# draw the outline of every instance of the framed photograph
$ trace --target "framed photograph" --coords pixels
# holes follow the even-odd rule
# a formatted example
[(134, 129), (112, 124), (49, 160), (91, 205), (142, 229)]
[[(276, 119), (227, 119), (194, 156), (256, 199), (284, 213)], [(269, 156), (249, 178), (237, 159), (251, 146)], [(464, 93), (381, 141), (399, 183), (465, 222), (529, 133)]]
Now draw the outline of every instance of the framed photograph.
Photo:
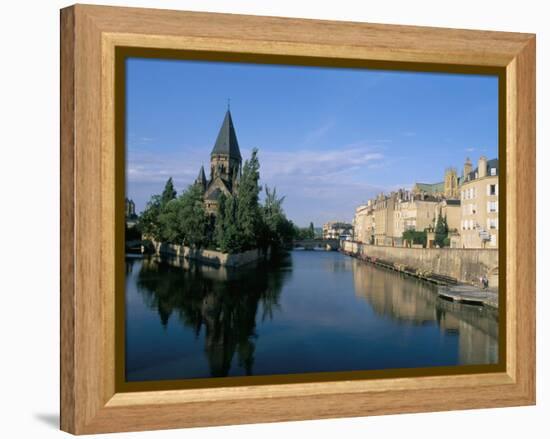
[(78, 434), (535, 404), (535, 35), (525, 34), (80, 5), (61, 10), (61, 429)]

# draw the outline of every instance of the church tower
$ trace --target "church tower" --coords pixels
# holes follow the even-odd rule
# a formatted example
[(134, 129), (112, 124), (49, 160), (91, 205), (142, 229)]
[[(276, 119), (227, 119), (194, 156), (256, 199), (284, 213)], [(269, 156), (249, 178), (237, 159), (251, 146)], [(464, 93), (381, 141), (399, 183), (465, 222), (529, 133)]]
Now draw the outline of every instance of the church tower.
[(242, 159), (230, 111), (228, 108), (211, 153), (210, 164), (210, 177), (207, 182), (203, 169), (199, 172), (199, 176), (195, 182), (205, 188), (204, 196), (205, 208), (209, 214), (216, 215), (218, 207), (218, 201), (221, 194), (228, 196), (235, 194), (240, 180)]
[(448, 168), (445, 172), (444, 181), (444, 194), (445, 198), (450, 199), (455, 199), (459, 197), (458, 190), (458, 178), (456, 169), (452, 168)]
[(211, 169), (210, 180), (212, 181), (219, 177), (228, 185), (230, 190), (232, 190), (233, 183), (240, 177), (242, 159), (231, 115), (229, 108), (225, 115), (222, 125), (220, 129), (213, 149), (211, 153)]
[(207, 186), (207, 182), (204, 169), (204, 166), (201, 166), (198, 177), (197, 178), (195, 181), (195, 184), (199, 186), (200, 186), (203, 191), (206, 190)]

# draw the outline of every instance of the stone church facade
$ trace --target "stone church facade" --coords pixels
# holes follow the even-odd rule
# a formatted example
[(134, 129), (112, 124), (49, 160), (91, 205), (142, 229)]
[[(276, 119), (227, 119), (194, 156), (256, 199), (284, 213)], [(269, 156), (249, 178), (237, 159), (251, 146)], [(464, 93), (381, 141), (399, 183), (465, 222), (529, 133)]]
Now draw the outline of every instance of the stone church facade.
[(204, 202), (207, 213), (215, 215), (217, 212), (219, 200), (222, 193), (227, 196), (236, 194), (238, 187), (242, 169), (242, 160), (235, 130), (231, 115), (229, 108), (226, 113), (210, 156), (210, 174), (208, 179), (202, 165), (195, 183), (204, 190)]

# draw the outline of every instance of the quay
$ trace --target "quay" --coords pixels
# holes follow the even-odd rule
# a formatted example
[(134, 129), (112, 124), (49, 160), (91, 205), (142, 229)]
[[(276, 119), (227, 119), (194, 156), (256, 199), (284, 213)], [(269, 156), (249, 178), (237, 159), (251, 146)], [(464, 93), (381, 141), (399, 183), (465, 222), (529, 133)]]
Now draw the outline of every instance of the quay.
[[(438, 288), (438, 295), (441, 299), (458, 303), (477, 305), (498, 309), (498, 253), (494, 251), (488, 251), (484, 249), (463, 251), (462, 249), (425, 249), (403, 248), (367, 245), (348, 241), (342, 241), (340, 252), (379, 267), (398, 272), (435, 284)], [(485, 290), (476, 284), (481, 275), (489, 276), (490, 282), (490, 288)]]
[(456, 285), (454, 286), (440, 286), (438, 289), (438, 296), (445, 300), (461, 303), (468, 304), (492, 307), (493, 308), (498, 308), (498, 292), (490, 289), (484, 290), (474, 286), (468, 285)]

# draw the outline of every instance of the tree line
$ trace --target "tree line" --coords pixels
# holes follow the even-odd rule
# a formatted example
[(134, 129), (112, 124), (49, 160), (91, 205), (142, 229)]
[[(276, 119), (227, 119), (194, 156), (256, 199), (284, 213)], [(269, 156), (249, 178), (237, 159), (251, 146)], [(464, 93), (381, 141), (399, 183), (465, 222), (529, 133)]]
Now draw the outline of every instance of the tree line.
[(203, 201), (204, 191), (200, 185), (192, 184), (178, 196), (171, 177), (166, 183), (162, 194), (152, 196), (138, 220), (138, 228), (142, 235), (157, 241), (199, 248), (217, 249), (225, 253), (236, 253), (257, 248), (265, 249), (282, 247), (291, 243), (293, 239), (298, 239), (305, 234), (314, 236), (313, 223), (306, 229), (301, 229), (294, 225), (286, 216), (282, 206), (285, 196), (279, 198), (275, 188), (265, 187), (265, 198), (262, 204), (259, 199), (263, 187), (259, 184), (260, 174), (260, 166), (257, 149), (253, 149), (250, 159), (245, 161), (237, 192), (233, 195), (222, 194), (218, 200), (218, 210), (216, 215), (211, 215), (206, 212)]

